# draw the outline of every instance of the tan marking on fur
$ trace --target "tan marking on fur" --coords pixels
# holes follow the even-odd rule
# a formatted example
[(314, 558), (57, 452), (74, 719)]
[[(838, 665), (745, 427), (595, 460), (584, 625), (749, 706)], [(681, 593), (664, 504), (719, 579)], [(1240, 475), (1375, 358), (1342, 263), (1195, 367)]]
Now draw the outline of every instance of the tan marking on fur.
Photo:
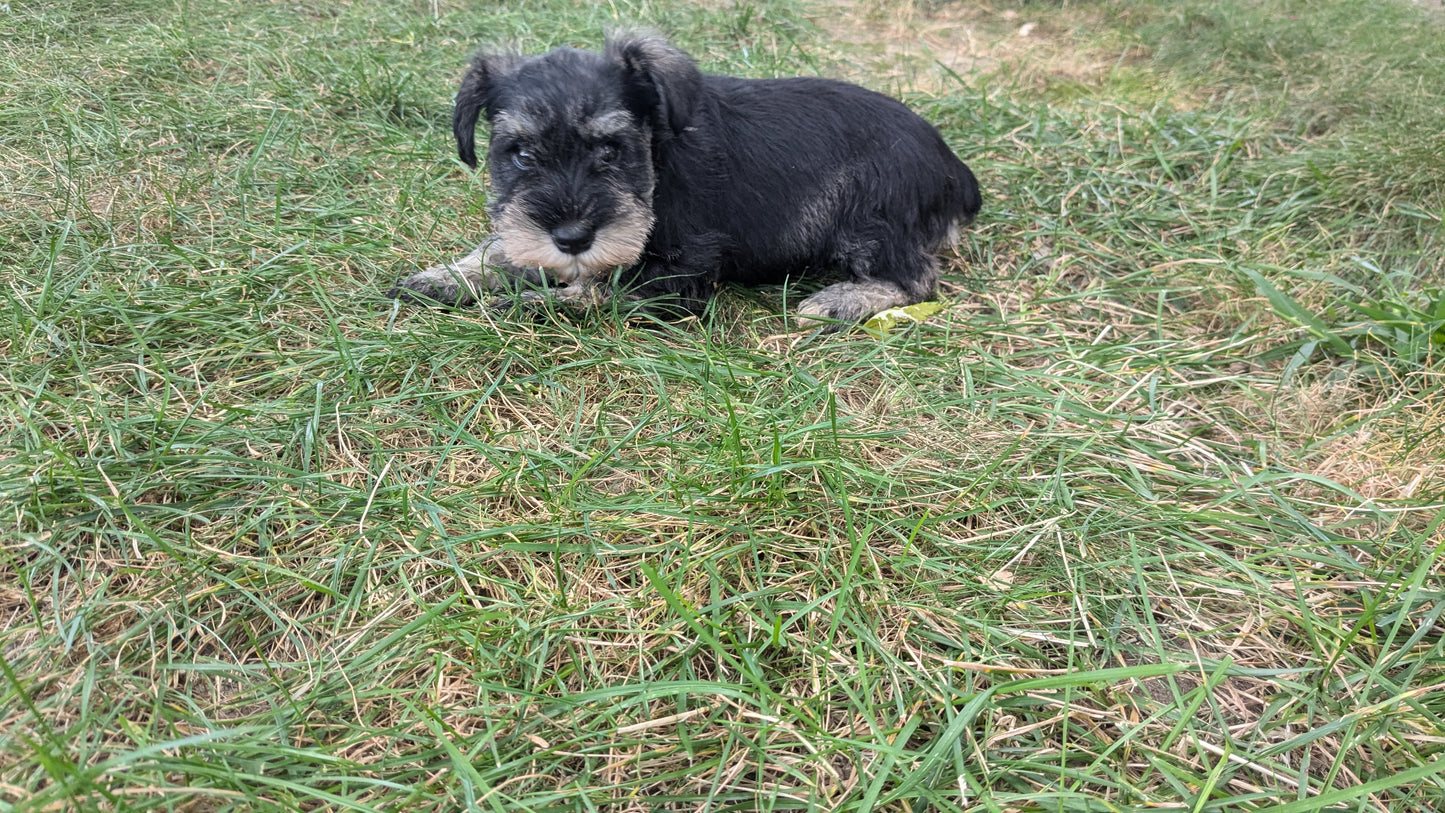
[(536, 137), (540, 132), (537, 120), (523, 112), (509, 110), (498, 113), (491, 125), (493, 137), (502, 136), (512, 138)]
[(584, 285), (593, 283), (614, 267), (634, 264), (639, 259), (649, 237), (653, 223), (652, 212), (634, 200), (630, 200), (619, 212), (618, 217), (597, 231), (591, 248), (579, 255), (568, 254), (558, 249), (549, 233), (515, 207), (505, 207), (498, 211), (494, 220), (505, 256), (516, 265), (546, 269), (550, 278), (562, 285)]
[(631, 114), (623, 110), (613, 110), (590, 119), (582, 124), (578, 129), (585, 137), (597, 139), (628, 132), (636, 128), (636, 124)]

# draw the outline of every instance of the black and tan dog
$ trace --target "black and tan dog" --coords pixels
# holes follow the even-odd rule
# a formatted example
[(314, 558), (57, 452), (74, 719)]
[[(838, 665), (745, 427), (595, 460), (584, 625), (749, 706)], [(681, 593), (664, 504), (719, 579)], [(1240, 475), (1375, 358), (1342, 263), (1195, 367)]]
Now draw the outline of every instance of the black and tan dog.
[(721, 283), (774, 284), (810, 271), (840, 270), (851, 276), (804, 299), (797, 310), (804, 321), (856, 322), (888, 308), (917, 303), (935, 294), (939, 252), (981, 208), (977, 180), (930, 125), (895, 99), (850, 84), (821, 78), (745, 79), (702, 74), (688, 55), (656, 35), (633, 34), (610, 37), (603, 54), (563, 48), (535, 57), (484, 54), (474, 59), (457, 95), (453, 124), (461, 159), (475, 167), (475, 127), (482, 112), (489, 123), (490, 216), (495, 233), (468, 257), (413, 274), (392, 290), (393, 297), (467, 305), (483, 290), (516, 292), (537, 299), (542, 289), (567, 302), (597, 302), (610, 297), (614, 280), (623, 295), (675, 314), (699, 312)]

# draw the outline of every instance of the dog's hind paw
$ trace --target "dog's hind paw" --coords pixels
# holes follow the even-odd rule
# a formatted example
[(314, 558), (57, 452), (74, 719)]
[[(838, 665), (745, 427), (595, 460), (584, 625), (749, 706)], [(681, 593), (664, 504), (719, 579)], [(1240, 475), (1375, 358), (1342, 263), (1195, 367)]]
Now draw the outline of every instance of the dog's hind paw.
[(804, 299), (799, 306), (793, 323), (800, 329), (820, 328), (825, 332), (832, 332), (863, 321), (881, 311), (910, 303), (908, 295), (894, 284), (875, 280), (858, 282), (841, 282), (824, 288)]

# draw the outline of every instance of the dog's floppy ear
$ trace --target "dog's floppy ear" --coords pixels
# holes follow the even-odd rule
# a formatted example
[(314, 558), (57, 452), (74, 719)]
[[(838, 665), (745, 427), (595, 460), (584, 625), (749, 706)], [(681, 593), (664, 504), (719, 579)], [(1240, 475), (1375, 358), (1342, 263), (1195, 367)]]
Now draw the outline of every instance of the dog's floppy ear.
[(475, 148), (475, 128), (481, 111), (486, 110), (490, 119), (494, 99), (493, 94), (498, 78), (507, 72), (519, 58), (511, 55), (482, 53), (475, 56), (458, 89), (453, 115), (453, 130), (457, 143), (459, 156), (468, 166), (477, 167)]
[(606, 56), (623, 68), (628, 96), (627, 102), (634, 112), (652, 119), (655, 128), (665, 128), (673, 135), (680, 134), (687, 125), (692, 115), (695, 100), (701, 90), (702, 76), (691, 57), (658, 34), (638, 32), (610, 34), (606, 44)]

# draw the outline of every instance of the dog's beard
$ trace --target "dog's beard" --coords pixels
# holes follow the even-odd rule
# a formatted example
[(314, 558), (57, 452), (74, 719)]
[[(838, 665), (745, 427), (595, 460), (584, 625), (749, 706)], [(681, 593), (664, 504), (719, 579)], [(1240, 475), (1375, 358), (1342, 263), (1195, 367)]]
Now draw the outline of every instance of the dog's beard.
[(620, 210), (617, 217), (596, 231), (592, 246), (586, 251), (575, 255), (560, 251), (548, 232), (515, 206), (502, 207), (495, 215), (494, 220), (502, 252), (513, 265), (543, 269), (554, 283), (566, 286), (590, 284), (614, 267), (634, 264), (640, 257), (645, 247), (653, 225), (652, 212), (638, 203), (632, 202)]

